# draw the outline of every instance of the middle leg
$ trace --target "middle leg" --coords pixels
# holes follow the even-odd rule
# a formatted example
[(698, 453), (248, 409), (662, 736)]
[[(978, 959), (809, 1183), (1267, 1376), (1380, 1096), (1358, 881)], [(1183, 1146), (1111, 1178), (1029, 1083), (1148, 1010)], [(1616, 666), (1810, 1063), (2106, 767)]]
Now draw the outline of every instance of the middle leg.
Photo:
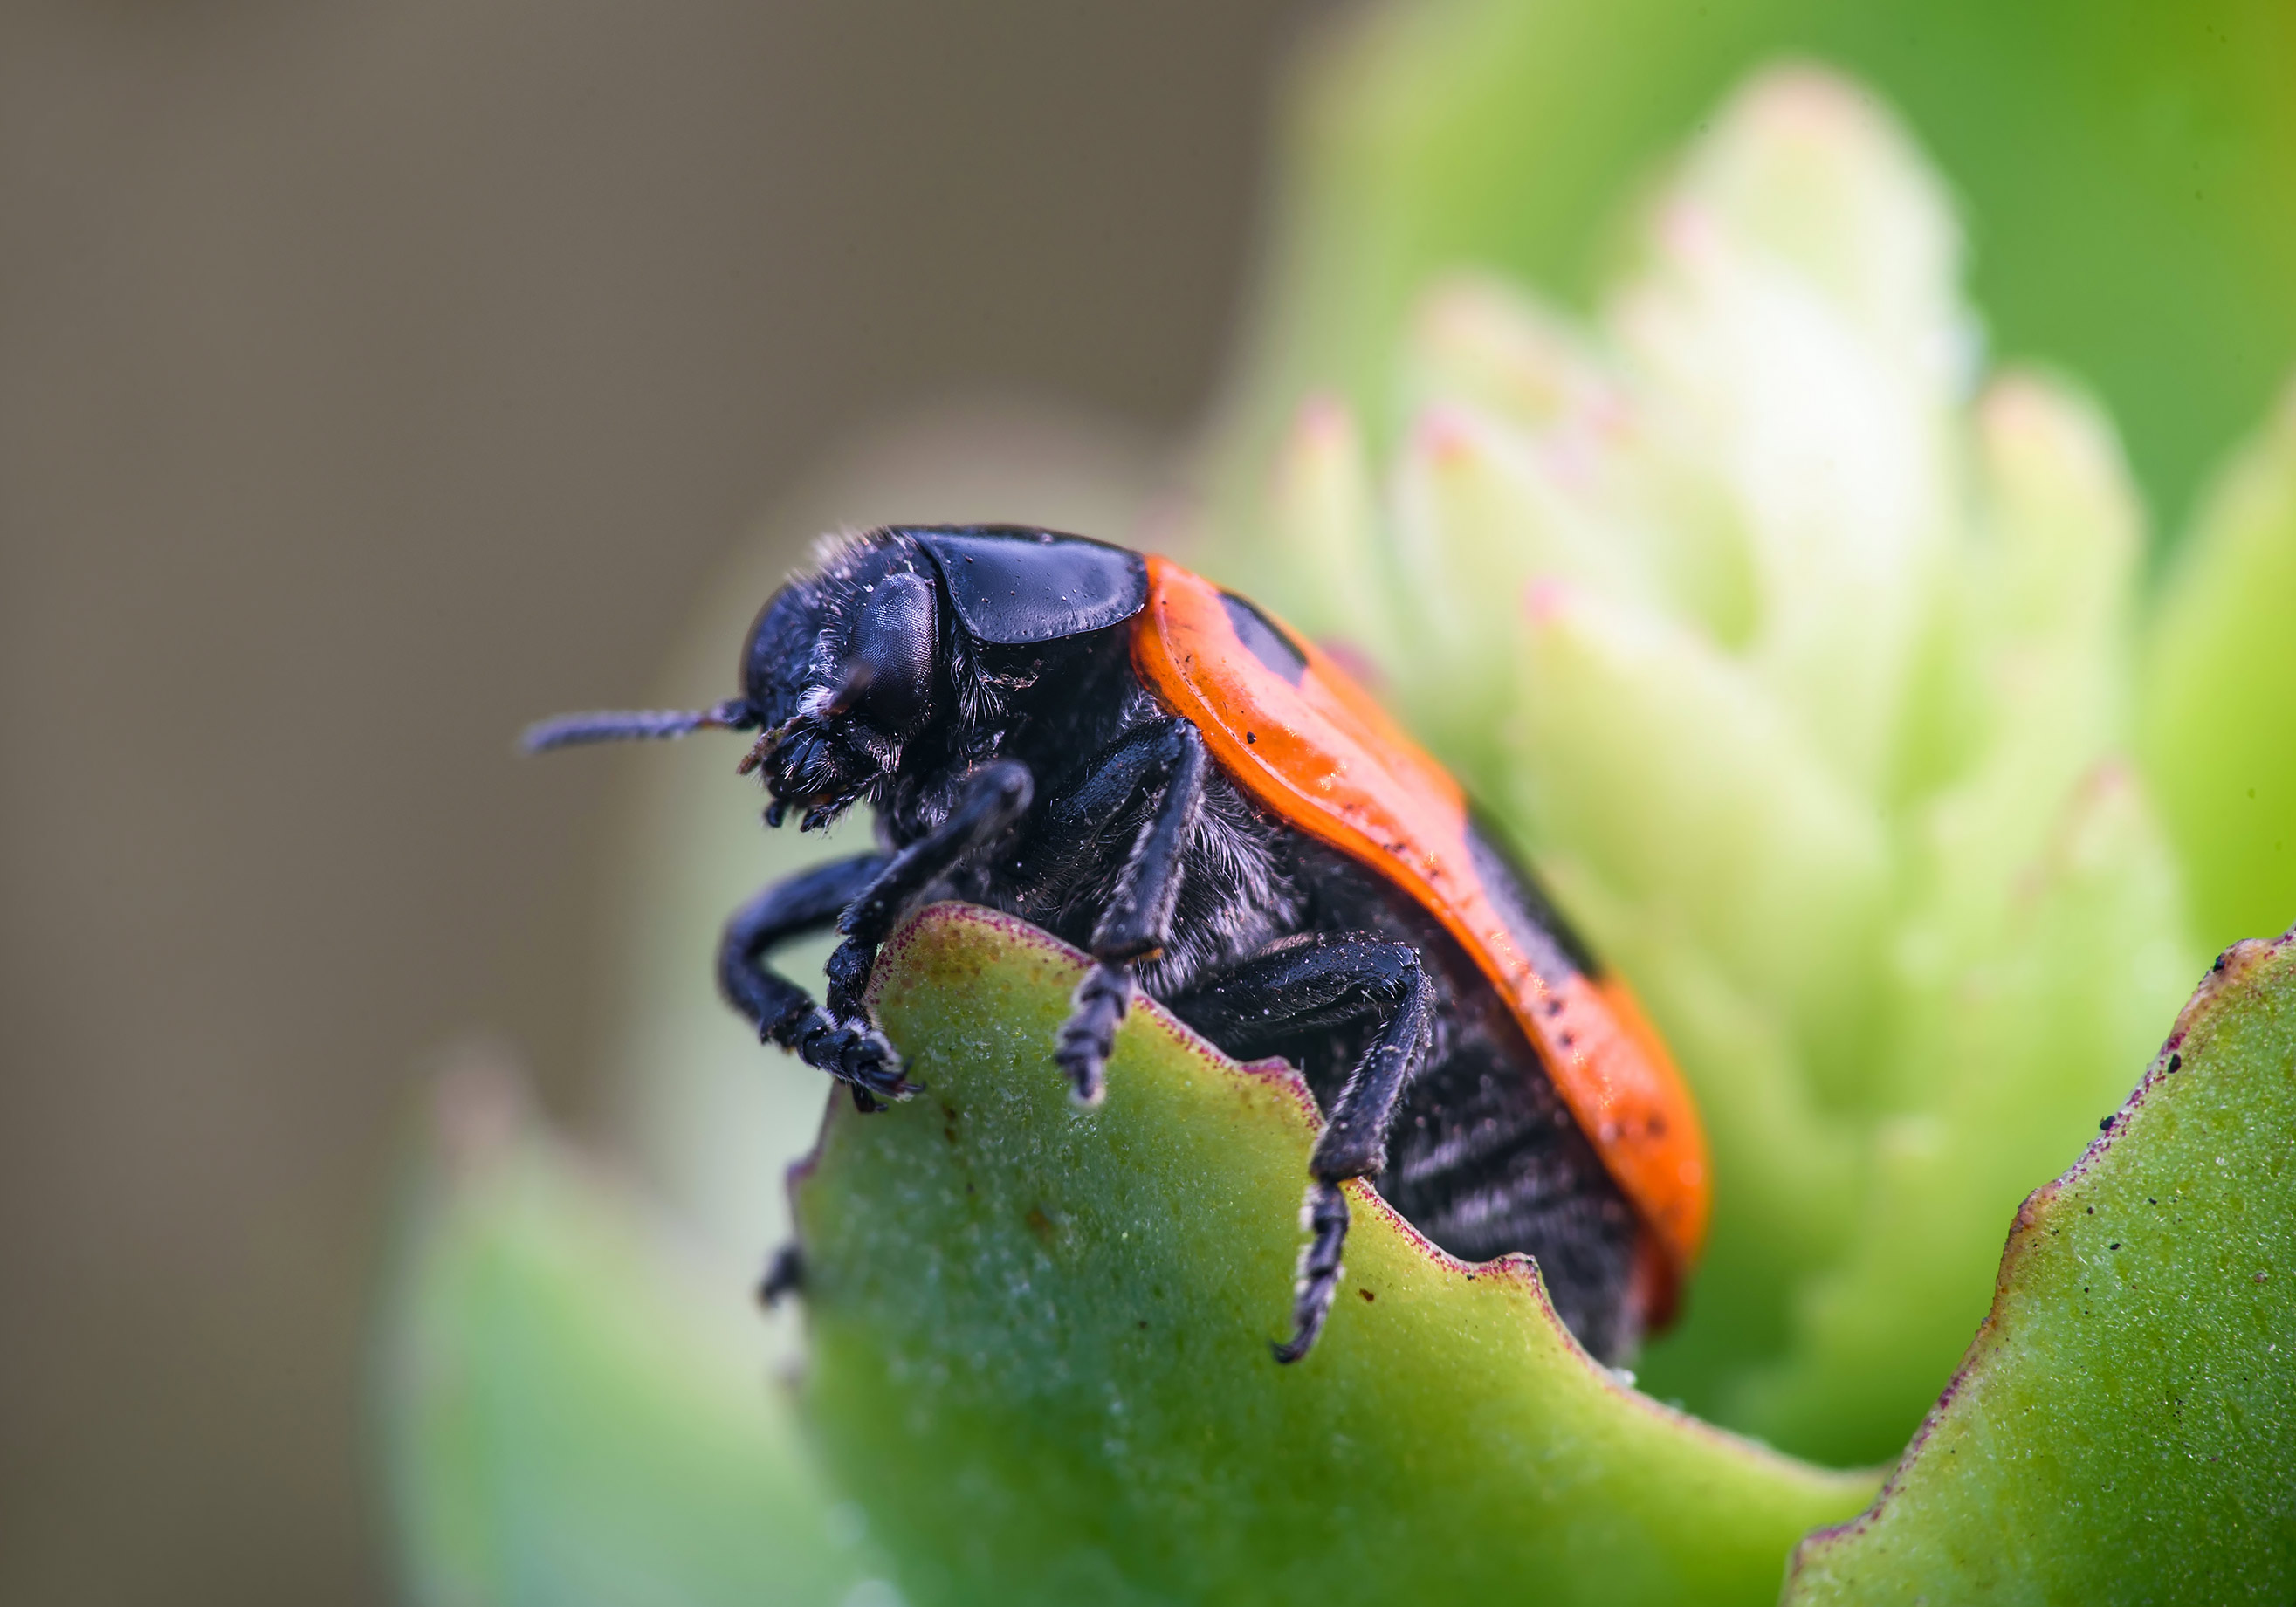
[(1171, 718), (1134, 729), (1105, 752), (1084, 779), (1053, 802), (1050, 824), (1071, 834), (1088, 834), (1138, 808), (1142, 814), (1117, 884), (1092, 933), (1088, 947), (1095, 963), (1073, 995), (1071, 1013), (1058, 1035), (1054, 1060), (1070, 1078), (1074, 1097), (1086, 1105), (1098, 1103), (1116, 1029), (1128, 1012), (1136, 963), (1159, 954), (1168, 940), (1182, 879), (1185, 852), (1201, 806), (1208, 759), (1201, 734), (1184, 719)]

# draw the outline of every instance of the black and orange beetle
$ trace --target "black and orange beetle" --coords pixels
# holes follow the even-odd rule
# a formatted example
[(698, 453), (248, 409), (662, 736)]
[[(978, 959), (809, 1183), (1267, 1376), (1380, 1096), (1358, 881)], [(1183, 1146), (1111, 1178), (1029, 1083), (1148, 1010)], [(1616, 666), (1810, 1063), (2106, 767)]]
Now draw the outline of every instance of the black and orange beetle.
[[(808, 830), (865, 801), (875, 809), (879, 848), (768, 887), (727, 924), (718, 968), (725, 996), (767, 1037), (846, 1083), (865, 1111), (908, 1092), (898, 1057), (860, 1004), (877, 949), (906, 912), (930, 899), (963, 898), (1016, 914), (1087, 951), (1094, 960), (1050, 1054), (1084, 1103), (1098, 1100), (1114, 1033), (1136, 987), (1236, 1057), (1283, 1055), (1301, 1070), (1328, 1119), (1313, 1155), (1287, 1363), (1308, 1354), (1330, 1311), (1349, 1218), (1341, 1181), (1365, 1177), (1432, 1242), (1469, 1261), (1529, 1252), (1562, 1319), (1593, 1355), (1612, 1361), (1669, 1317), (1707, 1226), (1709, 1185), (1702, 1128), (1670, 1059), (1621, 984), (1605, 977), (1538, 888), (1473, 822), (1459, 789), (1327, 656), (1255, 606), (1168, 561), (1074, 536), (1004, 526), (885, 528), (841, 541), (767, 602), (743, 650), (742, 695), (704, 711), (577, 714), (532, 727), (529, 749), (720, 728), (760, 733), (737, 768), (761, 774), (772, 825), (796, 810)], [(832, 927), (842, 935), (820, 1004), (766, 963), (777, 945)]]

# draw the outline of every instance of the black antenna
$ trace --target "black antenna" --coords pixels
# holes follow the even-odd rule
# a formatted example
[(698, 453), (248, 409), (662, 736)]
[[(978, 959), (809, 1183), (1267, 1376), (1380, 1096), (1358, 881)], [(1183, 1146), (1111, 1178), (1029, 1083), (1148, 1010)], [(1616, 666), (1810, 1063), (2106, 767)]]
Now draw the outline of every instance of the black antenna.
[(521, 734), (519, 744), (528, 753), (537, 753), (561, 748), (613, 741), (672, 739), (701, 729), (749, 729), (758, 723), (745, 701), (735, 699), (704, 710), (602, 710), (559, 716), (529, 725)]

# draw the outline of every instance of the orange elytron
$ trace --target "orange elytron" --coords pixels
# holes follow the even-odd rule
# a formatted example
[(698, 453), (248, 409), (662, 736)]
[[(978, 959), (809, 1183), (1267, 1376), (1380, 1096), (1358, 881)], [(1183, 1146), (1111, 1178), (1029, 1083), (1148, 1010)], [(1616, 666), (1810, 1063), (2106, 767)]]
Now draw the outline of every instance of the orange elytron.
[(1669, 1056), (1622, 980), (1588, 974), (1503, 908), (1477, 867), (1466, 802), (1454, 779), (1414, 743), (1329, 656), (1287, 629), (1283, 635), (1307, 663), (1296, 684), (1265, 662), (1242, 641), (1218, 587), (1166, 559), (1149, 557), (1147, 605), (1132, 623), (1132, 660), (1142, 681), (1168, 709), (1195, 725), (1221, 767), (1270, 813), (1403, 889), (1448, 932), (1505, 999), (1564, 1102), (1662, 1253), (1664, 1265), (1646, 1268), (1651, 1320), (1663, 1323), (1702, 1248), (1710, 1216), (1710, 1187), (1705, 1136), (1694, 1104)]

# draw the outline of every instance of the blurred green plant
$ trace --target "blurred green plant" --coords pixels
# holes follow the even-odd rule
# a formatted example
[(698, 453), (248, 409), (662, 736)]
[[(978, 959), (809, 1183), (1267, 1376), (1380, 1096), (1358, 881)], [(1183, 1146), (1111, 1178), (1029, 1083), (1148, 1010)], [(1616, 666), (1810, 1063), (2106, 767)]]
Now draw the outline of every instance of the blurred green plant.
[(2157, 5), (1973, 0), (1612, 0), (1598, 6), (1538, 0), (1427, 0), (1378, 7), (1319, 42), (1292, 96), (1274, 243), (1228, 422), (1227, 488), (1247, 496), (1299, 395), (1321, 389), (1346, 398), (1383, 447), (1406, 422), (1386, 379), (1396, 339), (1430, 277), (1469, 264), (1549, 289), (1569, 305), (1586, 306), (1608, 280), (1637, 191), (1751, 70), (1784, 55), (1833, 62), (1901, 108), (1949, 175), (1979, 246), (1973, 289), (1997, 344), (2081, 373), (2120, 421), (2152, 507), (2175, 522), (2230, 441), (2252, 425), (2296, 352), (2296, 105), (2285, 93), (2285, 65), (2296, 58), (2296, 12), (2278, 0), (2206, 0)]
[(2184, 1012), (2143, 1082), (2074, 1169), (2033, 1195), (2013, 1223), (1992, 1308), (1964, 1363), (1870, 1514), (1800, 1546), (1784, 1599), (1789, 1604), (1992, 1601), (2270, 1603), (2296, 1593), (2296, 1504), (2290, 1496), (2289, 1450), (2296, 1439), (2296, 1376), (2284, 1353), (2296, 1340), (2291, 1151), (2296, 1123), (2296, 932), (2271, 943), (2243, 942), (2226, 953)]
[(1632, 978), (1710, 1113), (1718, 1204), (1710, 1255), (1682, 1329), (1647, 1354), (1645, 1377), (1712, 1419), (1836, 1463), (1882, 1459), (1902, 1443), (1980, 1318), (2002, 1227), (2029, 1188), (2062, 1166), (2142, 1062), (2204, 954), (2186, 937), (2177, 857), (2128, 760), (2141, 516), (2108, 426), (2064, 385), (2029, 373), (1984, 379), (1956, 288), (1959, 241), (1941, 189), (1905, 135), (1850, 85), (1808, 69), (1761, 77), (1724, 108), (1651, 205), (1636, 263), (1587, 326), (1492, 278), (1439, 281), (1415, 309), (1391, 379), (1410, 421), (1384, 476), (1340, 402), (1310, 401), (1279, 459), (1271, 516), (1217, 550), (1244, 587), (1379, 667), (1396, 708), (1514, 832), (1597, 946)]
[(514, 1070), (480, 1053), (442, 1079), (399, 1243), (377, 1366), (380, 1414), (408, 1597), (417, 1602), (540, 1607), (596, 1602), (634, 1607), (731, 1607), (760, 1600), (838, 1602), (873, 1578), (863, 1509), (830, 1495), (800, 1444), (791, 1390), (768, 1377), (752, 1321), (705, 1277), (708, 1263), (606, 1177), (538, 1131)]
[[(1685, 1324), (1641, 1361), (1643, 1390), (1797, 1454), (1842, 1464), (1890, 1458), (1968, 1356), (1869, 1520), (1800, 1552), (1800, 1598), (2284, 1599), (2296, 1578), (2295, 1421), (2275, 1344), (2296, 1243), (2296, 1029), (2284, 948), (2247, 956), (2180, 1024), (2193, 1075), (2152, 1084), (2072, 1177), (2017, 1217), (2025, 1193), (2075, 1160), (2125, 1094), (2210, 948), (2296, 916), (2296, 678), (2279, 671), (2296, 619), (2296, 401), (2243, 451), (2148, 594), (2144, 505), (2103, 411), (2059, 377), (1988, 366), (1944, 184), (1868, 90), (1806, 66), (1769, 71), (1731, 97), (1663, 176), (1647, 168), (1754, 48), (1835, 41), (1914, 107), (1971, 201), (1988, 309), (2016, 346), (2069, 358), (2129, 410), (2154, 502), (2171, 506), (2296, 342), (2284, 266), (2296, 224), (2262, 201), (2296, 150), (2256, 60), (2284, 23), (2259, 8), (2115, 15), (2072, 38), (2055, 10), (1735, 8), (1513, 8), (1474, 1), (1377, 12), (1317, 61), (1258, 346), (1212, 447), (1193, 558), (1355, 654), (1413, 728), (1470, 783), (1665, 1028), (1705, 1105), (1718, 1176), (1714, 1237)], [(1467, 1279), (1382, 1216), (1349, 1253), (1365, 1302), (1302, 1370), (1259, 1366), (1261, 1286), (1282, 1275), (1306, 1125), (1276, 1088), (1135, 1018), (1100, 1117), (1077, 1118), (1029, 1070), (1066, 982), (1041, 944), (945, 919), (880, 972), (887, 1021), (933, 1094), (866, 1123), (834, 1118), (799, 1211), (816, 1266), (805, 1450), (779, 1404), (729, 1441), (701, 1430), (739, 1393), (645, 1382), (709, 1346), (616, 1254), (570, 1253), (551, 1222), (616, 1218), (548, 1155), (433, 1197), (389, 1328), (393, 1366), (386, 1413), (415, 1592), (423, 1601), (627, 1600), (651, 1554), (662, 1600), (888, 1600), (885, 1578), (820, 1538), (840, 1507), (807, 1472), (819, 1452), (915, 1599), (1380, 1599), (1534, 1588), (1561, 1600), (1768, 1598), (1793, 1532), (1847, 1514), (1872, 1487), (1733, 1441), (1596, 1376), (1508, 1272)], [(810, 1136), (686, 1111), (648, 1120), (765, 1172)], [(705, 828), (648, 925), (749, 890)], [(2195, 219), (2179, 197), (2187, 146), (2223, 205)], [(2200, 83), (2206, 139), (2143, 109), (2187, 103)], [(701, 1519), (681, 1528), (636, 1483), (683, 1491)], [(564, 1567), (572, 1542), (606, 1545), (611, 1569)], [(2099, 1250), (2087, 1207), (2136, 1225)]]

